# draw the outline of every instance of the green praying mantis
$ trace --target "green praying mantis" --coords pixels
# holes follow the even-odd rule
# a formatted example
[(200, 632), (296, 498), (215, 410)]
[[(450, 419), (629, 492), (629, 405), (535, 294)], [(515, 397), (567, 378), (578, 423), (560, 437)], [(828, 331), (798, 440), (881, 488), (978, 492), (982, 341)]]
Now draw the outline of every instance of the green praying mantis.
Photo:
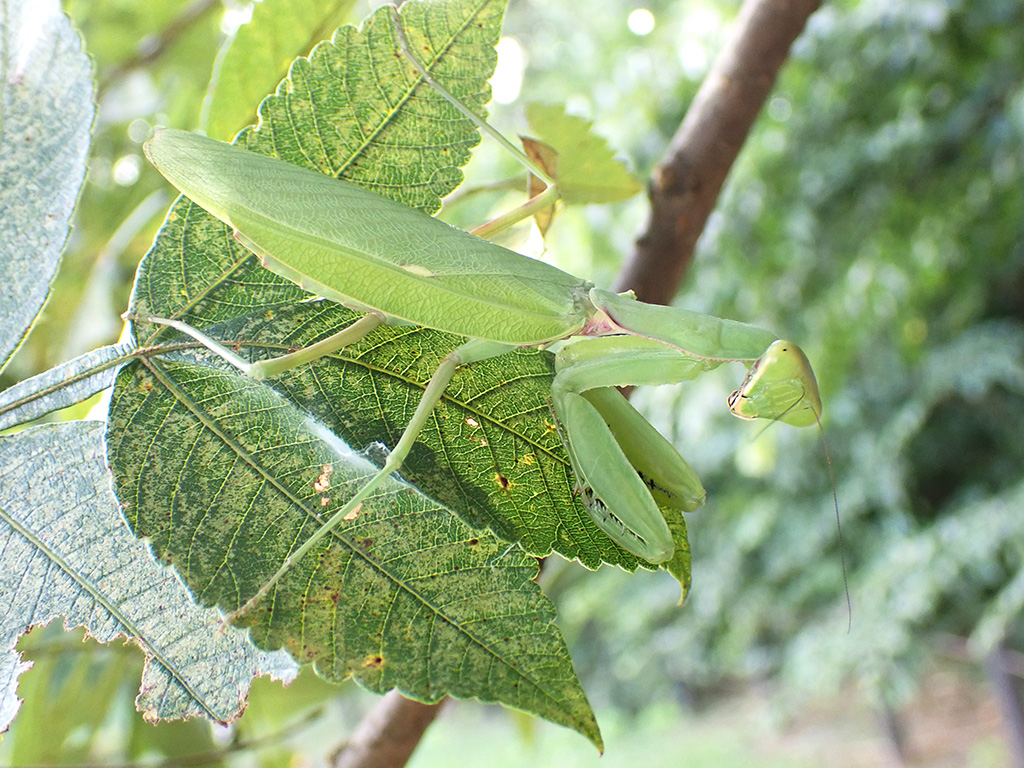
[[(264, 379), (332, 353), (359, 340), (384, 323), (421, 325), (464, 336), (467, 340), (443, 360), (430, 379), (410, 421), (378, 472), (287, 559), (273, 576), (237, 613), (245, 613), (327, 534), (340, 526), (387, 477), (398, 471), (457, 369), (523, 347), (557, 347), (550, 403), (585, 506), (593, 521), (618, 544), (653, 565), (670, 560), (675, 548), (662, 508), (692, 512), (704, 503), (705, 492), (698, 477), (672, 444), (653, 428), (615, 388), (620, 386), (674, 383), (687, 380), (727, 362), (741, 362), (750, 368), (745, 381), (728, 399), (729, 408), (739, 417), (768, 419), (798, 426), (820, 424), (821, 402), (813, 371), (800, 347), (758, 327), (677, 308), (644, 304), (628, 294), (614, 293), (347, 182), (194, 134), (164, 129), (145, 145), (150, 162), (184, 195), (232, 228), (238, 240), (259, 257), (263, 266), (312, 293), (366, 314), (329, 338), (282, 357), (250, 363), (200, 331), (174, 319), (144, 318), (185, 332), (252, 378)], [(557, 182), (498, 136), (549, 187), (518, 213), (521, 219), (557, 196)], [(496, 132), (421, 71), (428, 81), (486, 132)]]

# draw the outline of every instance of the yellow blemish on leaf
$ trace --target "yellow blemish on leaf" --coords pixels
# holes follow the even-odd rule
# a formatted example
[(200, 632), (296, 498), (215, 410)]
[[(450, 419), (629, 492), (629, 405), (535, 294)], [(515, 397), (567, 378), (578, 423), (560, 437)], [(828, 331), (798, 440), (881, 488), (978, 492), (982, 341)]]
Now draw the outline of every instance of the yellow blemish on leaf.
[(428, 278), (436, 276), (432, 271), (421, 265), (413, 264), (407, 264), (400, 267), (405, 271), (409, 272), (411, 274)]
[(384, 661), (383, 657), (379, 655), (374, 655), (366, 658), (364, 662), (364, 667), (378, 670), (382, 668)]
[(345, 521), (350, 521), (354, 520), (358, 517), (361, 512), (363, 504), (359, 503), (355, 508), (341, 518)]

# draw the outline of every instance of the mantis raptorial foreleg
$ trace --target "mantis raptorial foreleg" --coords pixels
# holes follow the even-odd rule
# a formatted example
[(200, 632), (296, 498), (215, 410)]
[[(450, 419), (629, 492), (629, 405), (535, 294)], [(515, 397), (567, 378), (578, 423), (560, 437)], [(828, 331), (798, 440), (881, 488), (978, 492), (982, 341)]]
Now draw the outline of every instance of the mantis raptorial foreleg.
[[(558, 425), (591, 518), (622, 547), (654, 564), (668, 561), (675, 547), (660, 507), (692, 511), (705, 501), (700, 481), (679, 454), (612, 387), (685, 381), (726, 362), (743, 362), (753, 371), (729, 403), (738, 416), (774, 419), (797, 425), (812, 424), (820, 413), (820, 401), (811, 368), (790, 365), (795, 355), (779, 353), (775, 334), (756, 327), (670, 307), (653, 306), (600, 289), (544, 263), (533, 260), (341, 180), (191, 134), (164, 130), (145, 145), (150, 161), (186, 196), (234, 229), (237, 237), (268, 269), (325, 298), (370, 314), (316, 346), (281, 358), (249, 364), (204, 335), (175, 321), (163, 321), (191, 335), (252, 376), (271, 376), (357, 340), (382, 323), (412, 323), (458, 334), (469, 339), (443, 361), (430, 379), (415, 412), (381, 470), (284, 561), (272, 578), (238, 612), (244, 613), (390, 475), (397, 472), (457, 368), (521, 347), (537, 347), (577, 337), (559, 350), (551, 396)], [(416, 62), (427, 83), (430, 74)], [(487, 124), (464, 109), (480, 126)], [(396, 32), (407, 49), (401, 27)]]

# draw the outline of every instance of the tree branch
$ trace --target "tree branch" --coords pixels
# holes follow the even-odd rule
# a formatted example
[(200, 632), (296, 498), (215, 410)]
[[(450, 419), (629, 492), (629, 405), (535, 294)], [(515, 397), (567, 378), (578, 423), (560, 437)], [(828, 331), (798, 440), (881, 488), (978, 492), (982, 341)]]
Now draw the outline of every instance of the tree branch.
[(437, 716), (445, 700), (433, 705), (413, 701), (392, 690), (383, 696), (370, 712), (365, 716), (343, 748), (331, 758), (332, 768), (400, 768), (405, 765), (429, 726)]
[(695, 245), (718, 198), (727, 175), (775, 81), (792, 44), (821, 0), (747, 0), (740, 12), (732, 38), (719, 55), (702, 84), (662, 162), (657, 166), (649, 187), (651, 210), (646, 229), (638, 238), (632, 256), (618, 279), (617, 290), (633, 289), (643, 301), (666, 304), (672, 300), (693, 257)]

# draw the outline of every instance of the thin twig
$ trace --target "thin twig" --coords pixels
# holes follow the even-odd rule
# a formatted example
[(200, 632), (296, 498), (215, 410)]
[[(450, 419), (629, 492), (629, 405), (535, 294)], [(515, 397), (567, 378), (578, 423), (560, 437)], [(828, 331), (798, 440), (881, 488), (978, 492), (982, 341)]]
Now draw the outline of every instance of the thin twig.
[(159, 34), (147, 36), (140, 41), (134, 54), (106, 73), (98, 88), (98, 95), (102, 96), (105, 92), (132, 71), (147, 65), (159, 58), (184, 33), (208, 14), (221, 6), (221, 0), (192, 0)]
[(12, 768), (177, 768), (181, 766), (197, 766), (221, 761), (228, 755), (244, 751), (257, 749), (291, 737), (323, 715), (323, 707), (316, 707), (298, 718), (290, 721), (284, 726), (264, 736), (241, 740), (217, 749), (183, 756), (169, 757), (155, 761), (135, 761), (119, 763), (106, 762), (94, 763), (27, 764), (12, 766)]

